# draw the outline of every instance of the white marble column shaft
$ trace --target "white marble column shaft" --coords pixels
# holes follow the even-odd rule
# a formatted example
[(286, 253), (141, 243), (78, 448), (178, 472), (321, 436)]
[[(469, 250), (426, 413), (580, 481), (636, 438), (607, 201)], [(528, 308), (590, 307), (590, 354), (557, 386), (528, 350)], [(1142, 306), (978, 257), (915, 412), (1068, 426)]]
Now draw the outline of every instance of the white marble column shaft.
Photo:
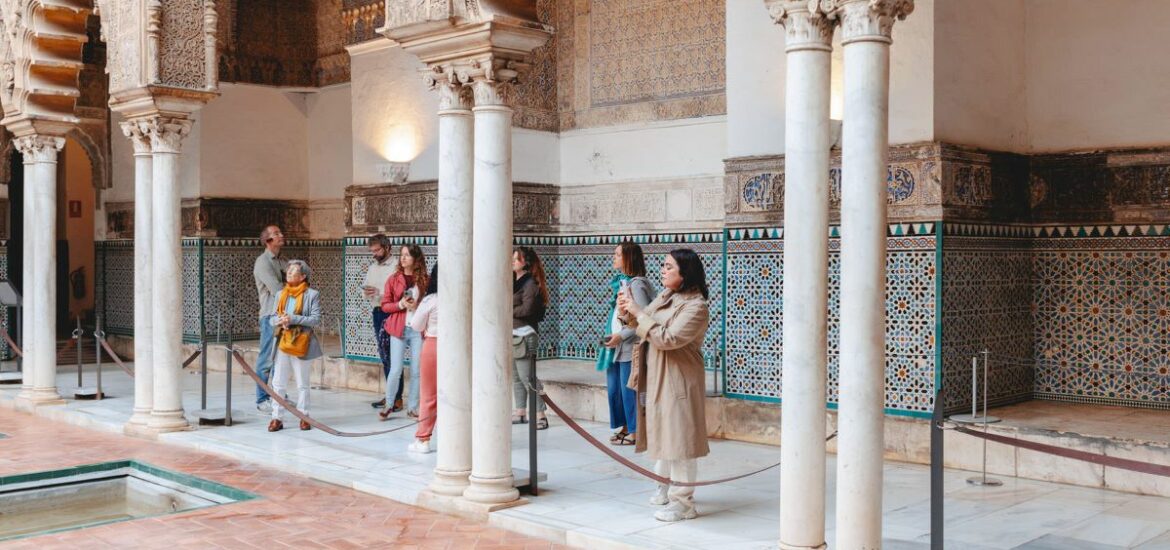
[[(21, 243), (22, 251), (22, 280), (21, 337), (20, 346), (24, 352), (31, 351), (36, 327), (35, 315), (36, 309), (32, 304), (34, 280), (34, 256), (37, 252), (33, 240), (36, 229), (34, 195), (28, 183), (33, 163), (30, 156), (24, 156), (24, 168), (25, 178), (23, 186), (23, 238)], [(27, 354), (22, 358), (22, 387), (18, 397), (21, 401), (31, 401), (34, 391), (35, 364)]]
[(154, 116), (148, 120), (152, 151), (152, 262), (152, 288), (153, 404), (148, 426), (154, 432), (166, 432), (186, 429), (190, 426), (184, 416), (181, 398), (181, 377), (183, 356), (181, 352), (183, 307), (182, 292), (182, 262), (180, 200), (178, 173), (178, 162), (183, 138), (189, 133), (191, 126), (189, 119)]
[(136, 429), (148, 426), (153, 407), (153, 299), (152, 260), (153, 198), (152, 194), (153, 160), (150, 138), (136, 120), (122, 123), (123, 133), (131, 140), (134, 147), (135, 169), (134, 244), (134, 349), (135, 365), (133, 413), (128, 423)]
[(913, 4), (895, 1), (847, 0), (841, 7), (845, 83), (842, 149), (841, 262), (841, 304), (837, 482), (837, 546), (845, 549), (879, 549), (882, 542), (882, 514), (885, 376), (885, 313), (889, 67), (890, 32), (894, 16), (906, 17)]
[(512, 320), (512, 286), (511, 259), (513, 228), (511, 155), (512, 110), (504, 101), (499, 82), (480, 77), (474, 83), (474, 149), (473, 240), (475, 259), (472, 266), (473, 287), (472, 324), (472, 470), (464, 497), (474, 502), (493, 504), (510, 502), (518, 499), (518, 492), (513, 486), (511, 463), (511, 384), (513, 357), (511, 342)]
[(436, 84), (441, 94), (439, 117), (438, 249), (442, 264), (438, 275), (439, 309), (442, 313), (441, 336), (438, 340), (438, 362), (442, 367), (442, 376), (438, 377), (437, 460), (430, 488), (435, 494), (460, 497), (468, 486), (472, 465), (472, 279), (473, 265), (472, 229), (473, 209), (473, 152), (474, 126), (469, 89), (448, 78)]
[(830, 127), (830, 72), (833, 23), (824, 13), (810, 12), (808, 1), (769, 4), (774, 17), (786, 27), (787, 56), (785, 138), (783, 329), (782, 391), (780, 548), (786, 549), (825, 548), (825, 544), (827, 327)]
[(56, 306), (57, 282), (56, 278), (57, 198), (57, 180), (58, 154), (64, 145), (64, 138), (39, 135), (16, 137), (15, 146), (25, 156), (24, 191), (27, 197), (31, 196), (32, 215), (31, 232), (23, 237), (33, 250), (31, 258), (24, 261), (31, 264), (30, 278), (25, 280), (25, 286), (31, 290), (23, 297), (26, 308), (32, 311), (29, 327), (32, 336), (24, 348), (26, 369), (31, 367), (32, 389), (24, 395), (28, 401), (37, 404), (63, 402), (56, 388)]

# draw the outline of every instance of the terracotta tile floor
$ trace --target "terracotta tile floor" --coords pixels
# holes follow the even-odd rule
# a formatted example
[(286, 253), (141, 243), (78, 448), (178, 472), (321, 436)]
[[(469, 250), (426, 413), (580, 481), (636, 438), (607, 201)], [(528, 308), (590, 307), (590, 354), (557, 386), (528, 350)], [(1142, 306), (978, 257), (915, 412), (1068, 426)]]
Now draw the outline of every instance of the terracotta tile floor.
[(87, 548), (200, 548), (292, 548), (499, 549), (546, 549), (563, 547), (468, 520), (447, 516), (301, 477), (161, 443), (95, 432), (0, 408), (0, 432), (10, 436), (0, 440), (0, 476), (121, 459), (134, 459), (208, 479), (260, 495), (260, 499), (156, 518), (143, 519), (1, 543), (7, 549)]

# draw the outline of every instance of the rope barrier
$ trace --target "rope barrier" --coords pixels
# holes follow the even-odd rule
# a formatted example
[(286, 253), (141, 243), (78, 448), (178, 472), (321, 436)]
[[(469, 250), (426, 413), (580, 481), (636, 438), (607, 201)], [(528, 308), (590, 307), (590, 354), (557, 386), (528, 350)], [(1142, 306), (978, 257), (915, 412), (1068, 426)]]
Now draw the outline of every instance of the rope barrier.
[(3, 338), (8, 345), (11, 350), (18, 356), (22, 358), (24, 357), (21, 349), (16, 343), (10, 336), (6, 330), (0, 328), (0, 333), (2, 333)]
[(1170, 466), (1149, 463), (1071, 449), (1030, 441), (1023, 440), (1001, 435), (973, 430), (964, 426), (956, 425), (949, 428), (955, 431), (994, 442), (1057, 456), (1125, 470), (1165, 477), (1170, 477)]
[(196, 350), (183, 362), (182, 367), (185, 368), (196, 359), (199, 357), (203, 350)]
[[(550, 408), (575, 432), (600, 451), (629, 469), (645, 477), (662, 484), (680, 487), (699, 487), (724, 483), (756, 475), (780, 466), (780, 462), (746, 473), (720, 479), (692, 482), (674, 482), (670, 478), (661, 476), (621, 455), (591, 435), (556, 404), (547, 394), (541, 393), (541, 397)], [(827, 437), (825, 442), (831, 441), (838, 434), (835, 432)]]
[[(110, 356), (118, 367), (131, 377), (135, 377), (133, 370), (127, 367), (116, 353), (112, 349), (104, 338), (100, 338), (99, 340), (102, 346)], [(187, 365), (184, 362), (184, 367)]]
[(341, 437), (365, 437), (385, 434), (398, 431), (418, 424), (422, 419), (390, 429), (372, 432), (343, 432), (320, 422), (305, 414), (276, 392), (264, 381), (257, 374), (238, 350), (230, 347), (230, 351), (248, 376), (256, 383), (274, 400), (299, 419), (328, 434)]

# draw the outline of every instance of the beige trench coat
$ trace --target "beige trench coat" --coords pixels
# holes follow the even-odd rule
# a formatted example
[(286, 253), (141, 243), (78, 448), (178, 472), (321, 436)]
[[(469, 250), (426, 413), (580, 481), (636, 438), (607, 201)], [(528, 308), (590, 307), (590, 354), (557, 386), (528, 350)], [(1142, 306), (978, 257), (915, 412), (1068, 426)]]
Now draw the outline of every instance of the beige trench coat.
[[(666, 289), (637, 317), (637, 333), (644, 340), (637, 348), (635, 362), (641, 367), (638, 378), (629, 383), (645, 395), (644, 417), (639, 419), (638, 451), (647, 450), (651, 459), (676, 460), (698, 458), (709, 454), (706, 430), (704, 364), (700, 349), (709, 323), (709, 312), (707, 303), (698, 292), (678, 293)], [(644, 408), (639, 406), (640, 417)]]

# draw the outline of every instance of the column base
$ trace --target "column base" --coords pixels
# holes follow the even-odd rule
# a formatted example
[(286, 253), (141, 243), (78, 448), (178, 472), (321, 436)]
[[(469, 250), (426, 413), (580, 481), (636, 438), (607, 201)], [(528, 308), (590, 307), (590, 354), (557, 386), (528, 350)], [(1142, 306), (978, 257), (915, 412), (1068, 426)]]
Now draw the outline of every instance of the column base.
[(469, 484), (462, 496), (469, 501), (484, 504), (502, 504), (516, 501), (519, 497), (519, 492), (513, 485), (514, 479), (511, 474), (495, 478), (489, 478), (477, 477), (473, 472), (468, 478)]
[(149, 431), (157, 434), (170, 432), (190, 430), (191, 426), (186, 419), (182, 410), (174, 411), (152, 411), (151, 415), (147, 423), (146, 427)]
[(57, 392), (56, 387), (50, 388), (32, 388), (22, 392), (15, 397), (18, 408), (33, 409), (37, 407), (51, 405), (63, 405), (67, 403)]
[(148, 425), (151, 417), (151, 411), (148, 407), (144, 409), (140, 408), (135, 408), (131, 416), (128, 421), (128, 424), (139, 425), (144, 426)]
[(824, 542), (817, 546), (798, 546), (790, 545), (780, 542), (778, 546), (780, 550), (827, 550), (827, 546)]
[(470, 470), (456, 471), (449, 471), (436, 468), (432, 482), (428, 486), (427, 491), (439, 495), (450, 497), (462, 497), (469, 485)]
[(484, 503), (471, 501), (463, 497), (442, 495), (428, 489), (420, 492), (415, 503), (418, 507), (442, 513), (482, 522), (487, 522), (491, 513), (496, 511), (528, 504), (528, 500), (521, 497), (511, 501), (502, 503)]

